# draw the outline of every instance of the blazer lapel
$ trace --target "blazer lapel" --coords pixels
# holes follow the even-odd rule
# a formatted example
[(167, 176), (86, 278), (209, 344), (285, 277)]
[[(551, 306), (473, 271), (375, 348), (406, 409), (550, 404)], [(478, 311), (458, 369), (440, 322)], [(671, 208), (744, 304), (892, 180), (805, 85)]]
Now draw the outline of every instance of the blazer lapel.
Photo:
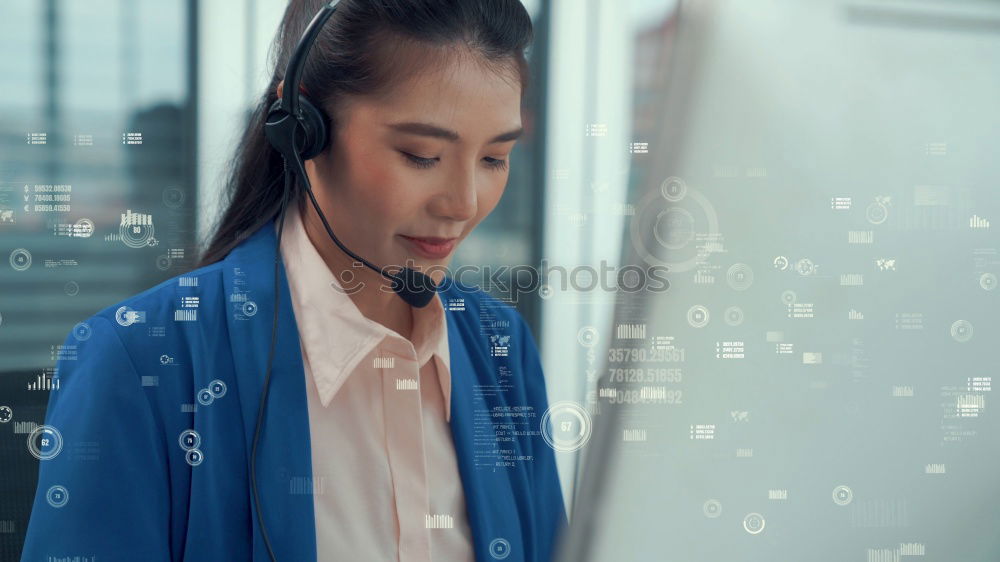
[[(316, 559), (315, 526), (312, 495), (298, 490), (312, 490), (310, 433), (303, 366), (297, 329), (284, 267), (279, 267), (279, 308), (275, 354), (257, 455), (256, 475), (263, 516), (272, 548), (278, 560), (312, 560)], [(260, 398), (264, 385), (274, 314), (274, 260), (277, 253), (275, 223), (271, 220), (234, 249), (223, 263), (230, 345), (236, 371), (246, 445), (248, 470)], [(251, 515), (253, 530), (254, 560), (269, 560), (255, 511)], [(257, 508), (251, 491), (251, 508)]]
[(524, 560), (523, 543), (519, 522), (519, 515), (508, 471), (519, 469), (491, 466), (496, 444), (491, 412), (495, 406), (503, 405), (494, 393), (477, 392), (477, 388), (495, 386), (494, 363), (477, 349), (469, 349), (465, 343), (478, 335), (478, 326), (474, 326), (469, 312), (450, 312), (446, 314), (448, 322), (448, 336), (452, 374), (451, 418), (450, 422), (477, 560), (492, 560), (506, 558), (511, 561)]

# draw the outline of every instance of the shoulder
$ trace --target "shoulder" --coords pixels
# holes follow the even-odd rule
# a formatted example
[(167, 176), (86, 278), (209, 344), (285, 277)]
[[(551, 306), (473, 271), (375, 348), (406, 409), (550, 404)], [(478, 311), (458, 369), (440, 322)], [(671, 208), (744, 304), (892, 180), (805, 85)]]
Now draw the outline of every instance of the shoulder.
[[(166, 313), (172, 314), (174, 310), (182, 307), (182, 297), (198, 297), (202, 295), (214, 298), (223, 294), (222, 272), (223, 262), (217, 262), (167, 279), (139, 293), (107, 306), (95, 313), (93, 317), (100, 317), (120, 326), (129, 326), (134, 324), (145, 323), (152, 317), (158, 321), (163, 320)], [(197, 302), (200, 309), (203, 299), (211, 305), (211, 299), (200, 298), (196, 301), (186, 301), (190, 306)]]
[[(57, 368), (63, 386), (62, 393), (74, 387), (85, 393), (82, 387), (119, 390), (92, 392), (90, 400), (118, 401), (136, 397), (135, 390), (141, 388), (152, 409), (169, 420), (183, 412), (174, 405), (189, 403), (196, 362), (228, 343), (227, 320), (227, 301), (222, 275), (225, 262), (219, 262), (171, 277), (139, 293), (110, 305), (73, 326), (62, 347)], [(227, 362), (214, 363), (217, 368), (224, 367)]]
[[(167, 279), (141, 292), (107, 306), (75, 325), (67, 338), (67, 342), (80, 345), (92, 335), (96, 341), (111, 337), (120, 352), (129, 356), (133, 365), (140, 366), (147, 362), (145, 350), (156, 341), (174, 348), (178, 347), (176, 339), (179, 331), (215, 329), (225, 323), (225, 293), (222, 275), (224, 262), (217, 262)], [(173, 351), (164, 351), (156, 355), (157, 362), (164, 353), (172, 355)], [(197, 319), (197, 322), (178, 322), (182, 319)], [(86, 347), (95, 348), (95, 342), (88, 342)], [(111, 345), (106, 342), (96, 345)]]

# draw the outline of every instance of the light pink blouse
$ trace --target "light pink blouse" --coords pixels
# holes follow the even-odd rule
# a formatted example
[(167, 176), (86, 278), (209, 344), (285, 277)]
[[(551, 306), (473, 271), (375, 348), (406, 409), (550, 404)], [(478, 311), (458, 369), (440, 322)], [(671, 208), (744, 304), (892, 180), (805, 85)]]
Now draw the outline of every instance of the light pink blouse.
[[(312, 454), (314, 505), (318, 560), (472, 561), (474, 556), (463, 491), (449, 424), (451, 381), (445, 312), (439, 295), (424, 309), (411, 308), (413, 319), (412, 341), (361, 314), (349, 296), (334, 287), (340, 286), (306, 234), (296, 204), (289, 207), (281, 244), (304, 361)], [(290, 490), (291, 494), (311, 491)]]

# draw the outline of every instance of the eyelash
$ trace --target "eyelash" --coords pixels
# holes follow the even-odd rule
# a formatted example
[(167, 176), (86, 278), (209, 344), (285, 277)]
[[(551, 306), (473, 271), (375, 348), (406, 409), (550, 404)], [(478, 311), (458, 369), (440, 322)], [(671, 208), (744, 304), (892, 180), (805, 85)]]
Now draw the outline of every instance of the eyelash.
[[(437, 160), (437, 158), (424, 158), (413, 155), (404, 151), (399, 152), (404, 155), (411, 164), (418, 168), (425, 169), (432, 167)], [(487, 162), (487, 166), (498, 171), (506, 170), (507, 166), (507, 159), (497, 159), (489, 157), (484, 158)]]

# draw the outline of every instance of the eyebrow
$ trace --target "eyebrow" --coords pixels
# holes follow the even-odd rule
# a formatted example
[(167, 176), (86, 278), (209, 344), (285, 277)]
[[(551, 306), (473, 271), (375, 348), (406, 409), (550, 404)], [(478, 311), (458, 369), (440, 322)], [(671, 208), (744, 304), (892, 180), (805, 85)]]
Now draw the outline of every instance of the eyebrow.
[[(392, 123), (388, 127), (398, 132), (444, 139), (453, 142), (457, 142), (460, 138), (459, 134), (455, 131), (436, 126), (428, 123), (415, 122)], [(492, 138), (487, 144), (511, 141), (520, 137), (524, 130), (522, 126), (518, 128), (498, 135)]]

